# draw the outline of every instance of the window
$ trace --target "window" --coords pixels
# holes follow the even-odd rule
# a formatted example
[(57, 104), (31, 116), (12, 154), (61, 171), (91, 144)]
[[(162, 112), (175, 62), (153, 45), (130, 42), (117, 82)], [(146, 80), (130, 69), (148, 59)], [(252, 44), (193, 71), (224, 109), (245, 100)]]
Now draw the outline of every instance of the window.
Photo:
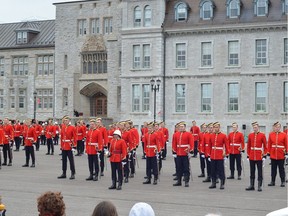
[(25, 32), (17, 32), (17, 44), (26, 44), (28, 41), (28, 36), (27, 32), (23, 31)]
[(67, 107), (68, 105), (68, 88), (63, 88), (63, 107)]
[(255, 112), (266, 112), (267, 96), (267, 83), (265, 82), (257, 82), (255, 88), (255, 97), (256, 95), (255, 102)]
[(24, 89), (19, 89), (18, 102), (18, 106), (20, 109), (24, 109), (25, 108), (26, 98), (26, 90)]
[(228, 83), (228, 112), (238, 112), (239, 110), (239, 83)]
[(185, 102), (186, 104), (185, 97), (185, 84), (176, 84), (176, 93), (175, 100), (176, 98), (175, 105), (175, 111), (178, 112), (185, 112)]
[(150, 54), (151, 56), (150, 51), (150, 45), (146, 44), (144, 45), (143, 46), (143, 68), (150, 68)]
[(206, 84), (201, 84), (201, 112), (205, 112), (208, 113), (212, 112), (212, 85), (209, 83), (204, 83)]
[(18, 75), (22, 76), (24, 75), (28, 75), (28, 57), (26, 56), (23, 56), (19, 57), (14, 57), (13, 60), (13, 75)]
[(0, 89), (0, 109), (3, 109), (4, 107), (4, 90), (2, 89)]
[(141, 69), (141, 67), (146, 69), (151, 67), (151, 51), (150, 44), (145, 44), (143, 45), (133, 45), (133, 69)]
[(4, 76), (5, 74), (5, 70), (4, 57), (0, 57), (0, 76)]
[(186, 68), (186, 44), (184, 43), (178, 43), (180, 44), (176, 44), (176, 68)]
[(146, 7), (145, 5), (144, 12), (144, 27), (150, 27), (151, 25), (152, 15), (151, 8), (148, 4)]
[(284, 106), (284, 112), (288, 112), (288, 82), (284, 82), (284, 98), (283, 102)]
[(39, 109), (52, 109), (53, 107), (53, 89), (37, 89), (37, 107)]
[(282, 13), (284, 14), (288, 14), (288, 0), (282, 0)]
[(228, 41), (228, 65), (231, 66), (238, 66), (239, 64), (239, 41)]
[(268, 7), (270, 2), (268, 1), (270, 0), (254, 0), (254, 14), (257, 16), (267, 16), (268, 14)]
[(15, 109), (15, 89), (11, 89), (10, 88), (9, 93), (10, 107), (11, 109)]
[(87, 31), (87, 22), (84, 18), (83, 20), (78, 20), (78, 34), (81, 36), (86, 35)]
[(202, 0), (200, 4), (200, 18), (204, 20), (209, 20), (213, 18), (213, 14), (214, 4), (213, 5), (212, 1), (208, 0)]
[[(284, 64), (287, 65), (288, 63), (288, 38), (285, 38), (284, 41)], [(1, 68), (0, 70), (1, 72)]]
[(111, 17), (109, 18), (104, 18), (104, 34), (111, 34), (113, 29), (113, 22)]
[(93, 18), (95, 19), (91, 19), (91, 34), (95, 34), (93, 35), (98, 34), (100, 33), (100, 22), (99, 18)]
[(201, 45), (201, 54), (202, 52), (201, 59), (201, 66), (204, 67), (211, 67), (212, 65), (212, 43), (210, 42), (202, 42)]
[(174, 9), (175, 11), (175, 20), (178, 21), (183, 21), (187, 20), (188, 9), (187, 4), (186, 4), (182, 2), (181, 2), (177, 4), (176, 4)]
[(134, 27), (140, 27), (141, 25), (141, 19), (142, 15), (141, 13), (141, 9), (138, 5), (136, 8), (135, 6), (134, 13)]
[(227, 3), (227, 17), (232, 18), (238, 18), (240, 15), (240, 9), (241, 5), (240, 0), (228, 0)]
[(141, 62), (139, 61), (141, 61), (140, 58), (140, 45), (134, 45), (133, 48), (133, 68), (135, 69), (139, 69), (140, 67)]
[(255, 64), (258, 65), (267, 65), (267, 40), (265, 39), (258, 39), (260, 40), (256, 40), (256, 60)]
[(53, 55), (45, 55), (43, 56), (38, 56), (38, 57), (37, 67), (38, 75), (50, 75), (54, 73), (54, 60)]
[(103, 73), (107, 73), (107, 53), (105, 52), (99, 52), (95, 53), (92, 53), (82, 54), (82, 73), (85, 74), (94, 74)]
[(148, 84), (143, 84), (142, 87), (142, 92), (141, 89), (141, 85), (139, 84), (135, 84), (133, 85), (132, 86), (132, 112), (148, 112), (150, 109), (150, 85)]

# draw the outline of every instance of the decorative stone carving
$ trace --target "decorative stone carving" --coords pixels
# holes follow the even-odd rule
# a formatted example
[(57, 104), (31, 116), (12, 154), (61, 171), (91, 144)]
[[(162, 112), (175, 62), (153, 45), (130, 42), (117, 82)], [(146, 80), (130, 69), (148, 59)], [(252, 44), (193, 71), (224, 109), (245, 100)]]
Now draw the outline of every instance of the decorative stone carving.
[(87, 36), (87, 38), (82, 47), (82, 52), (93, 52), (98, 51), (96, 52), (106, 51), (106, 48), (103, 36), (99, 35), (100, 36), (93, 35), (91, 36)]

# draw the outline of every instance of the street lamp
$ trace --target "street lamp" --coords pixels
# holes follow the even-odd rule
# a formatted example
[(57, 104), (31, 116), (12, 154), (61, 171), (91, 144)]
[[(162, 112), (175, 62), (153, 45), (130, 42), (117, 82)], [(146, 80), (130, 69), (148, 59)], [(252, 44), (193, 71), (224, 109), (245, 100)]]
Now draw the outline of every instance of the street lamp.
[(155, 81), (153, 78), (151, 80), (150, 79), (151, 89), (154, 93), (154, 124), (156, 121), (156, 94), (157, 90), (159, 93), (159, 89), (161, 81), (159, 78)]
[(36, 120), (36, 102), (37, 92), (35, 91), (33, 92), (34, 100), (34, 120)]

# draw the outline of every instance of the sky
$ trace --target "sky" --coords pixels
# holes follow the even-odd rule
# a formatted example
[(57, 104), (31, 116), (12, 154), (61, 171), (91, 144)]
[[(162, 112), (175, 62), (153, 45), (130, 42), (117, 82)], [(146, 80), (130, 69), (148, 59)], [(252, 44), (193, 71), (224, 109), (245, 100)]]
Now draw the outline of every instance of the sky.
[(55, 19), (55, 11), (56, 7), (52, 4), (54, 3), (61, 2), (65, 2), (76, 1), (74, 0), (0, 0), (1, 5), (0, 8), (0, 23), (9, 23), (36, 20), (42, 20)]

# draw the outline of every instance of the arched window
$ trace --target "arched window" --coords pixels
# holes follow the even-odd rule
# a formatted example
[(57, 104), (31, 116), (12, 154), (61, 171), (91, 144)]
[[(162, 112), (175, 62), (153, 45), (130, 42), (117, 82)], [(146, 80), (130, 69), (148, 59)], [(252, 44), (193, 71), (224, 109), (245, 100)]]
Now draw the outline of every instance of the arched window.
[(151, 21), (152, 15), (151, 8), (148, 4), (146, 7), (145, 5), (144, 12), (144, 27), (148, 27), (151, 26)]
[(268, 9), (270, 2), (269, 0), (254, 0), (254, 12), (255, 16), (267, 16), (268, 14)]
[(214, 5), (212, 1), (210, 0), (202, 0), (200, 3), (200, 18), (204, 20), (209, 20), (213, 18), (213, 13)]
[(227, 0), (226, 4), (227, 8), (227, 17), (232, 18), (238, 18), (240, 15), (240, 10), (241, 4), (240, 0)]
[(282, 13), (284, 14), (288, 14), (288, 0), (282, 0)]
[(142, 17), (141, 12), (141, 8), (138, 6), (136, 6), (134, 10), (134, 27), (140, 27), (141, 25), (141, 15)]
[(175, 10), (175, 20), (178, 21), (186, 21), (188, 16), (188, 7), (186, 3), (181, 2), (177, 4), (176, 4), (174, 8)]

